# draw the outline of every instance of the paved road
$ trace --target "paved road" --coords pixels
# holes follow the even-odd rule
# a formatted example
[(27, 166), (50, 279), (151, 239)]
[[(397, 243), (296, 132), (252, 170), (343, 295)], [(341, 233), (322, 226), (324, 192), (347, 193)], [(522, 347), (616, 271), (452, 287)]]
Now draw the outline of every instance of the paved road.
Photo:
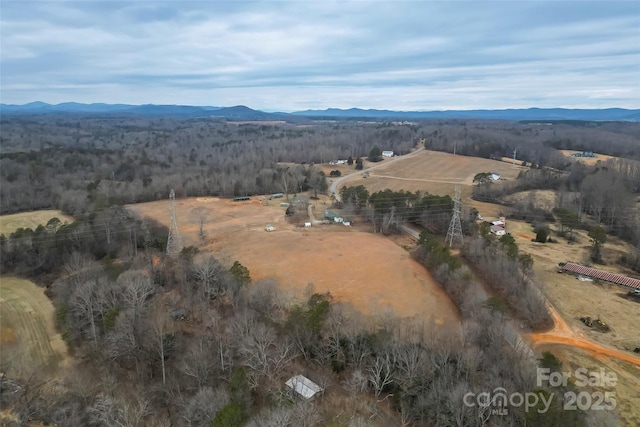
[(424, 150), (424, 146), (415, 151), (405, 155), (397, 156), (393, 158), (382, 162), (374, 166), (369, 167), (363, 170), (352, 173), (341, 177), (335, 180), (330, 187), (330, 193), (334, 195), (337, 201), (341, 201), (340, 196), (338, 190), (339, 185), (347, 179), (354, 176), (359, 175), (365, 172), (377, 169), (388, 165), (414, 156)]

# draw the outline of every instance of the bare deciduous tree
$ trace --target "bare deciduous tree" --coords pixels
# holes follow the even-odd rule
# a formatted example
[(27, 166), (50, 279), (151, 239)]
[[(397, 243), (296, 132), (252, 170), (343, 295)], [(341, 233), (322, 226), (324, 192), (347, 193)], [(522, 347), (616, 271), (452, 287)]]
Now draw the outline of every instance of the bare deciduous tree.
[(204, 229), (204, 225), (208, 218), (210, 213), (209, 209), (203, 206), (197, 206), (191, 210), (190, 215), (190, 220), (198, 225), (199, 229), (199, 235), (201, 242), (204, 242), (205, 236)]

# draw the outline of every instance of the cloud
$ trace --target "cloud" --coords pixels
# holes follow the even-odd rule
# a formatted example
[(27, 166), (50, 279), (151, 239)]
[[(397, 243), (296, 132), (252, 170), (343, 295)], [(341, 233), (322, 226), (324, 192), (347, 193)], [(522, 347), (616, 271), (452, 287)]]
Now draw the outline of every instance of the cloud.
[(640, 5), (634, 2), (399, 2), (377, 1), (333, 2), (178, 2), (166, 1), (98, 2), (22, 2), (2, 1), (0, 36), (2, 41), (0, 87), (3, 102), (21, 103), (39, 100), (55, 103), (69, 101), (88, 102), (167, 103), (201, 105), (249, 105), (255, 108), (290, 110), (309, 108), (344, 107), (415, 109), (542, 107), (617, 107), (640, 108), (640, 25)]

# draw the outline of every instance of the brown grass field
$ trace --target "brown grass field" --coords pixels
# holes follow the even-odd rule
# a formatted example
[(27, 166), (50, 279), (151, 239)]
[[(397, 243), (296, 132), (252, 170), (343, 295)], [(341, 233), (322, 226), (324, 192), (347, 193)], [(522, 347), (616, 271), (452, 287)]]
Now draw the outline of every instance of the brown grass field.
[(39, 210), (37, 211), (27, 212), (0, 216), (0, 234), (8, 235), (19, 228), (28, 228), (35, 229), (39, 225), (46, 225), (49, 220), (56, 217), (63, 223), (68, 223), (73, 222), (73, 218), (63, 214), (60, 210)]
[(564, 156), (568, 157), (572, 160), (578, 161), (588, 165), (593, 165), (600, 161), (605, 161), (615, 157), (607, 155), (602, 154), (594, 153), (595, 157), (588, 158), (576, 157), (570, 156), (576, 153), (580, 153), (583, 151), (569, 150), (559, 150)]
[[(503, 161), (456, 155), (440, 152), (425, 150), (425, 151), (407, 159), (390, 164), (371, 171), (368, 178), (358, 175), (350, 178), (341, 184), (349, 186), (364, 185), (370, 193), (387, 189), (397, 191), (402, 190), (414, 192), (419, 191), (440, 195), (449, 195), (453, 196), (455, 187), (459, 185), (462, 193), (463, 204), (475, 206), (484, 217), (495, 217), (499, 215), (501, 207), (494, 204), (479, 202), (471, 200), (471, 193), (474, 177), (477, 173), (486, 172), (496, 172), (500, 174), (502, 179), (509, 180), (517, 178), (519, 172), (528, 169), (519, 165), (514, 166)], [(365, 163), (365, 172), (367, 166), (379, 164)], [(354, 171), (352, 167), (347, 169), (347, 173)], [(327, 170), (333, 170), (333, 166), (327, 166)], [(347, 174), (341, 168), (336, 167), (344, 174)]]
[[(634, 365), (615, 358), (605, 356), (595, 348), (589, 349), (589, 340), (611, 349), (611, 353), (618, 353), (635, 359), (635, 354), (626, 349), (640, 346), (640, 331), (637, 326), (640, 304), (621, 297), (628, 291), (615, 285), (582, 282), (570, 275), (557, 273), (557, 263), (562, 261), (589, 262), (590, 243), (585, 231), (577, 231), (578, 242), (569, 246), (561, 237), (559, 243), (538, 244), (531, 241), (535, 234), (530, 224), (507, 219), (507, 228), (514, 236), (522, 252), (533, 254), (535, 263), (534, 268), (537, 279), (543, 286), (545, 293), (570, 328), (569, 337), (573, 336), (587, 341), (586, 349), (572, 346), (570, 337), (566, 343), (545, 343), (535, 347), (536, 351), (549, 350), (560, 355), (564, 362), (575, 368), (583, 366), (594, 368), (604, 366), (619, 373), (620, 381), (617, 392), (624, 425), (640, 425), (640, 410), (638, 404), (640, 398), (639, 385), (640, 370)], [(414, 157), (371, 171), (368, 178), (358, 175), (347, 180), (343, 185), (364, 185), (371, 192), (383, 190), (387, 188), (394, 190), (421, 191), (443, 195), (453, 195), (455, 186), (460, 184), (464, 204), (476, 207), (485, 218), (496, 218), (502, 213), (503, 208), (499, 205), (478, 202), (470, 199), (473, 178), (477, 172), (499, 172), (503, 179), (515, 179), (523, 167), (504, 162), (427, 151)], [(616, 263), (620, 256), (631, 251), (626, 242), (610, 237), (603, 250), (603, 255), (608, 265), (595, 267), (629, 275), (633, 272), (622, 270)], [(536, 206), (549, 210), (555, 207), (556, 192), (535, 190), (511, 195), (512, 201), (533, 201)], [(584, 326), (578, 319), (583, 316), (600, 317), (611, 327), (611, 332), (603, 334)], [(601, 155), (587, 161), (605, 160), (610, 157)]]
[[(578, 242), (569, 245), (565, 239), (558, 238), (559, 242), (542, 244), (530, 241), (535, 235), (531, 225), (521, 221), (511, 221), (507, 220), (507, 228), (515, 238), (521, 251), (531, 254), (534, 259), (534, 268), (537, 279), (542, 284), (547, 295), (568, 325), (591, 340), (622, 350), (636, 342), (632, 347), (640, 346), (640, 332), (637, 328), (638, 314), (640, 314), (640, 303), (622, 297), (629, 291), (625, 288), (610, 284), (578, 281), (573, 275), (557, 273), (559, 262), (571, 261), (588, 264), (591, 247), (585, 230), (574, 231)], [(615, 263), (624, 252), (630, 250), (627, 243), (610, 236), (603, 249), (603, 258), (608, 265), (594, 265), (594, 268), (632, 275), (631, 272), (618, 268)], [(584, 326), (579, 318), (585, 316), (600, 317), (611, 327), (611, 333), (601, 333)]]
[(67, 352), (66, 345), (54, 327), (54, 308), (42, 289), (30, 281), (3, 275), (0, 279), (0, 356), (1, 370), (14, 378), (27, 378), (32, 375), (54, 375), (59, 367), (67, 360)]
[[(227, 199), (205, 198), (190, 198), (177, 201), (177, 215), (180, 232), (186, 244), (199, 245), (197, 226), (189, 221), (189, 212), (197, 206), (207, 206), (212, 213), (205, 226), (206, 241), (202, 249), (208, 249), (229, 266), (236, 259), (249, 268), (253, 281), (273, 277), (282, 289), (287, 291), (297, 299), (303, 296), (310, 283), (318, 293), (330, 292), (335, 300), (352, 304), (361, 311), (370, 315), (392, 311), (399, 316), (432, 319), (435, 324), (450, 324), (458, 322), (457, 310), (444, 292), (425, 269), (412, 259), (407, 251), (385, 237), (366, 232), (367, 226), (347, 228), (340, 225), (317, 225), (310, 229), (297, 228), (285, 221), (283, 208), (278, 207), (281, 199), (269, 201), (270, 205), (263, 205), (261, 201), (233, 202)], [(150, 217), (166, 225), (169, 220), (169, 201), (159, 201), (128, 206), (139, 215)], [(267, 232), (263, 229), (268, 222), (277, 227), (275, 232)], [(314, 210), (321, 213), (325, 206), (320, 205)]]
[[(300, 295), (310, 282), (318, 292), (329, 291), (337, 300), (349, 302), (364, 312), (371, 313), (390, 307), (397, 315), (432, 317), (438, 323), (446, 323), (456, 319), (455, 308), (426, 271), (412, 261), (402, 247), (408, 245), (401, 239), (387, 239), (363, 231), (367, 228), (350, 229), (328, 226), (302, 230), (287, 224), (276, 201), (269, 201), (273, 206), (262, 206), (258, 200), (233, 206), (233, 202), (216, 199), (210, 202), (189, 199), (179, 201), (178, 214), (182, 218), (179, 222), (188, 242), (197, 243), (196, 228), (184, 219), (189, 210), (201, 203), (211, 203), (216, 212), (209, 222), (206, 247), (230, 263), (237, 259), (249, 267), (254, 279), (274, 277), (282, 287)], [(626, 289), (613, 285), (579, 281), (570, 275), (557, 273), (559, 261), (588, 263), (591, 247), (586, 231), (576, 231), (577, 242), (570, 245), (561, 237), (558, 243), (539, 244), (531, 241), (535, 234), (530, 224), (507, 219), (507, 226), (522, 251), (535, 257), (534, 272), (546, 295), (566, 324), (564, 335), (545, 342), (541, 333), (538, 342), (532, 337), (536, 352), (548, 350), (559, 356), (568, 370), (583, 366), (593, 370), (602, 367), (616, 372), (620, 380), (616, 390), (623, 425), (640, 425), (640, 390), (638, 365), (610, 356), (616, 354), (635, 360), (636, 355), (628, 350), (640, 345), (640, 332), (637, 326), (640, 303), (623, 298)], [(371, 192), (387, 189), (426, 192), (451, 196), (456, 185), (461, 185), (464, 203), (476, 207), (485, 218), (497, 217), (501, 212), (502, 206), (470, 200), (473, 176), (480, 172), (499, 172), (503, 179), (515, 179), (523, 167), (504, 162), (427, 151), (372, 171), (367, 179), (359, 174), (348, 179), (343, 185), (364, 185)], [(617, 264), (617, 260), (632, 249), (624, 241), (610, 237), (603, 249), (604, 265), (595, 265), (601, 269), (631, 275)], [(165, 201), (133, 206), (132, 209), (166, 224), (168, 220), (168, 205)], [(510, 196), (515, 200), (533, 200), (538, 207), (552, 208), (557, 195), (551, 191), (532, 191)], [(610, 333), (601, 333), (586, 327), (578, 320), (582, 316), (600, 317), (611, 327)], [(354, 172), (353, 166), (324, 166), (326, 171), (337, 169), (344, 175)], [(263, 231), (266, 222), (272, 222), (278, 230), (272, 234)], [(320, 205), (315, 210), (321, 212), (324, 206)]]

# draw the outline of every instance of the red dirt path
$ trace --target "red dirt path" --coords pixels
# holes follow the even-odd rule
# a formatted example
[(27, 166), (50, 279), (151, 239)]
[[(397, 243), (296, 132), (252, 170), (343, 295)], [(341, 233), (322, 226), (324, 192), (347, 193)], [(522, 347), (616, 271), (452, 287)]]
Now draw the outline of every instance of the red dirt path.
[(581, 333), (574, 331), (562, 318), (554, 307), (547, 305), (554, 322), (554, 328), (548, 332), (542, 333), (530, 334), (529, 336), (533, 343), (533, 347), (546, 344), (555, 344), (566, 345), (580, 348), (585, 350), (601, 361), (607, 358), (615, 358), (635, 365), (640, 366), (640, 358), (628, 353), (595, 343), (584, 338)]

